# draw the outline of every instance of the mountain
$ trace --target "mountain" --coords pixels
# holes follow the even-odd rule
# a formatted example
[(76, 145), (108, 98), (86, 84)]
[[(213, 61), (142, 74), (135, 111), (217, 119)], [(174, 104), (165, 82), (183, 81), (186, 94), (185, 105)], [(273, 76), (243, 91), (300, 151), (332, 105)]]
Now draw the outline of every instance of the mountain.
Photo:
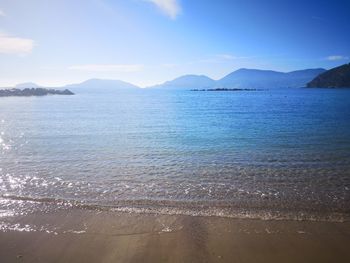
[(120, 80), (116, 80), (98, 79), (90, 79), (81, 83), (75, 84), (66, 85), (65, 88), (80, 88), (93, 89), (98, 88), (103, 89), (108, 88), (124, 90), (127, 89), (138, 89), (139, 87), (130, 83), (125, 82)]
[(289, 72), (287, 73), (269, 70), (247, 69), (242, 68), (242, 69), (237, 70), (216, 81), (204, 75), (185, 75), (159, 85), (153, 86), (152, 88), (182, 89), (210, 89), (214, 88), (219, 89), (261, 89), (289, 87), (292, 88), (305, 87), (308, 82), (320, 74), (327, 70), (321, 68), (313, 69), (308, 69)]
[(268, 70), (248, 69), (240, 69), (229, 74), (223, 78), (217, 81), (216, 87), (221, 88), (276, 88), (289, 87), (293, 88), (305, 86), (308, 82), (316, 76), (325, 71), (324, 69), (310, 69), (294, 71), (286, 73), (275, 71)]
[(180, 89), (184, 88), (189, 89), (195, 89), (210, 88), (214, 86), (215, 86), (215, 80), (203, 75), (184, 75), (173, 80), (165, 82), (165, 83), (158, 85), (150, 87), (153, 88), (159, 88), (176, 89)]
[(326, 88), (335, 87), (333, 88), (344, 87), (350, 87), (350, 63), (349, 63), (329, 70), (319, 75), (307, 84), (307, 87), (313, 88), (315, 87)]
[(263, 88), (267, 86), (272, 86), (278, 80), (283, 78), (283, 73), (269, 70), (245, 69), (244, 68), (235, 71), (218, 80), (216, 86), (220, 88)]
[(27, 82), (25, 83), (21, 83), (16, 85), (15, 88), (19, 89), (34, 88), (39, 88), (40, 86), (35, 83), (31, 82)]
[(290, 84), (288, 84), (292, 87), (305, 87), (310, 80), (321, 74), (326, 71), (325, 69), (321, 68), (318, 68), (314, 69), (309, 69), (293, 71), (288, 73), (285, 73), (287, 78), (290, 82)]

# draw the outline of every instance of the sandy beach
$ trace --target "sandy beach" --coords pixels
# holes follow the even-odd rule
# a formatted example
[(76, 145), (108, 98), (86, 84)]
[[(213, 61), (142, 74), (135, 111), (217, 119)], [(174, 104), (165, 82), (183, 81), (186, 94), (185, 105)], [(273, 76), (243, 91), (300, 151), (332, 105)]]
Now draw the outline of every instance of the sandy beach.
[(20, 217), (9, 218), (3, 223), (0, 235), (0, 248), (1, 262), (125, 262), (350, 262), (350, 251), (348, 247), (350, 240), (350, 223), (317, 222), (307, 221), (273, 221), (211, 217), (201, 217), (174, 215), (131, 214), (125, 213), (76, 209), (71, 209), (44, 214), (33, 214)]

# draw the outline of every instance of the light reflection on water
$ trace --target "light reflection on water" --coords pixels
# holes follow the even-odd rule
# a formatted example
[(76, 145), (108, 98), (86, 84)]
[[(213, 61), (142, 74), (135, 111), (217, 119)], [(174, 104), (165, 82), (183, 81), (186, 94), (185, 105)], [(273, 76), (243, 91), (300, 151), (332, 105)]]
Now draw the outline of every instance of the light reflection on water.
[(308, 89), (254, 92), (235, 92), (145, 91), (100, 93), (96, 91), (85, 91), (73, 96), (51, 96), (40, 98), (2, 98), (0, 102), (0, 190), (4, 198), (0, 204), (0, 209), (21, 213), (32, 210), (36, 201), (41, 202), (45, 199), (78, 202), (85, 204), (144, 210), (155, 208), (170, 212), (171, 208), (186, 213), (195, 213), (208, 207), (215, 210), (218, 215), (231, 213), (269, 215), (273, 214), (286, 215), (305, 213), (311, 216), (341, 214), (347, 218), (350, 208), (350, 143), (349, 90), (309, 90)]

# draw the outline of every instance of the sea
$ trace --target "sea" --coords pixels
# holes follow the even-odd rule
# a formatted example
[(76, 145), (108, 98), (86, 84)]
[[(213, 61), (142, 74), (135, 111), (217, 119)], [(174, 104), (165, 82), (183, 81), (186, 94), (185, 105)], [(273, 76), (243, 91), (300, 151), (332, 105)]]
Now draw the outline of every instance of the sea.
[(115, 212), (186, 215), (195, 216), (210, 216), (272, 220), (350, 221), (350, 89), (280, 89), (272, 87), (266, 90), (246, 91), (206, 91), (146, 89), (132, 90), (104, 89), (76, 89), (74, 96), (12, 97), (0, 98), (0, 219), (40, 212), (77, 207), (99, 211), (104, 210)]

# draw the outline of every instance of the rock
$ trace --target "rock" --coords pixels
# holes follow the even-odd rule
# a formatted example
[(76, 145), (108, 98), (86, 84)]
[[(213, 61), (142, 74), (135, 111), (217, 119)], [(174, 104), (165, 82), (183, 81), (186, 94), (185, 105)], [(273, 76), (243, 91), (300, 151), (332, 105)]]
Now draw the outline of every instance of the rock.
[(55, 95), (74, 95), (74, 93), (67, 89), (63, 90), (48, 89), (42, 88), (26, 88), (21, 90), (21, 89), (14, 88), (12, 89), (8, 89), (0, 90), (0, 97), (17, 96), (36, 96)]

